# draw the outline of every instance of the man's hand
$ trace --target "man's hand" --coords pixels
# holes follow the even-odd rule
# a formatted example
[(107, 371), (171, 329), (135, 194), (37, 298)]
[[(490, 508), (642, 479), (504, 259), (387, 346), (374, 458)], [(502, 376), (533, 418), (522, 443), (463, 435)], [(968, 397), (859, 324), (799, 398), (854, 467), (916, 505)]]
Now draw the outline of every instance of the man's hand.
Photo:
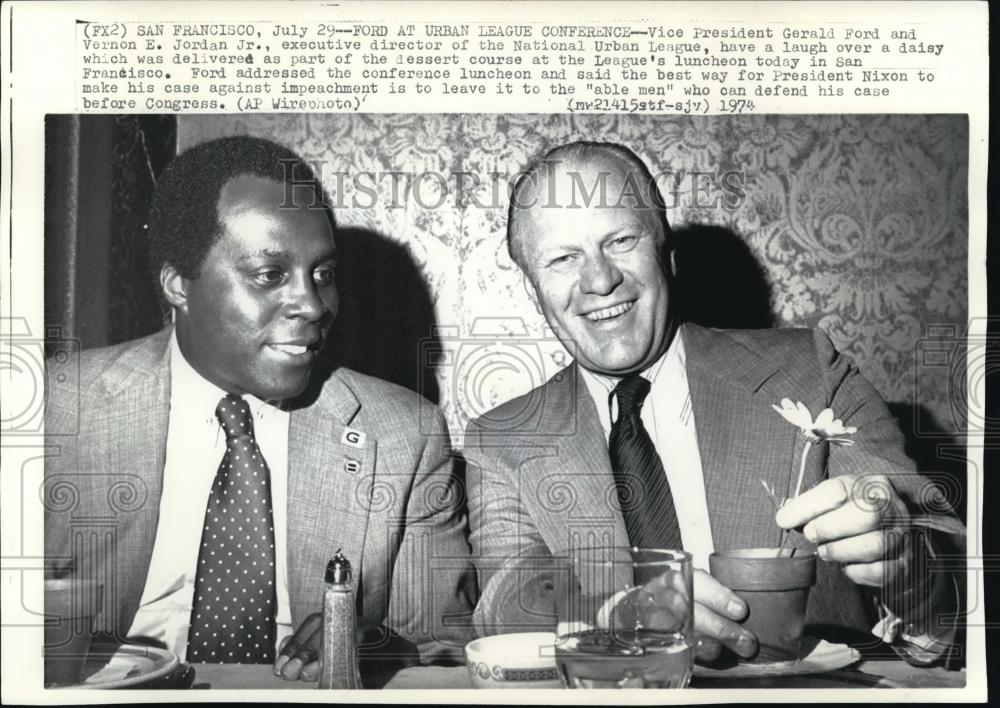
[[(696, 569), (693, 575), (694, 597), (693, 605), (696, 659), (705, 663), (717, 659), (723, 645), (744, 658), (752, 657), (757, 651), (757, 638), (737, 623), (746, 616), (747, 608), (745, 602), (707, 573)], [(624, 595), (614, 608), (613, 621), (615, 626), (627, 628), (639, 623), (648, 628), (666, 632), (679, 631), (687, 606), (686, 590), (678, 573), (667, 572)]]
[(880, 475), (844, 475), (823, 481), (815, 487), (786, 502), (776, 513), (776, 524), (785, 529), (801, 528), (805, 537), (816, 545), (819, 558), (843, 564), (844, 574), (857, 584), (882, 588), (892, 579), (903, 576), (907, 566), (904, 537), (898, 530), (907, 526), (909, 516), (905, 505), (896, 493), (887, 477)]
[(703, 662), (713, 661), (719, 657), (723, 645), (743, 658), (750, 658), (756, 654), (758, 647), (757, 637), (739, 624), (747, 615), (748, 609), (745, 602), (708, 573), (696, 569), (693, 576), (694, 592), (694, 625), (696, 637), (696, 659)]
[(274, 673), (286, 680), (316, 681), (319, 677), (322, 648), (322, 634), (323, 620), (322, 613), (314, 613), (306, 618), (293, 635), (284, 639), (273, 666)]
[[(308, 616), (293, 635), (283, 640), (273, 666), (274, 674), (290, 681), (299, 680), (311, 682), (317, 681), (320, 675), (323, 643), (323, 628), (322, 613), (315, 613)], [(359, 647), (377, 641), (383, 634), (380, 626), (359, 624), (356, 629), (356, 642)]]

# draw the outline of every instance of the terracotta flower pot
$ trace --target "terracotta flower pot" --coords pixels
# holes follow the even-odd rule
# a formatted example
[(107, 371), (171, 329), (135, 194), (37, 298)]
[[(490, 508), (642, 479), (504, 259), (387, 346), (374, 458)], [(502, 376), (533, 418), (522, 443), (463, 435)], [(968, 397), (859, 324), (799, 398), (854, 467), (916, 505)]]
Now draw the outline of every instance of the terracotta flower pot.
[(731, 549), (712, 554), (709, 559), (710, 574), (745, 601), (749, 609), (744, 626), (758, 637), (760, 646), (758, 654), (749, 661), (757, 664), (791, 660), (799, 658), (809, 592), (816, 579), (816, 554), (799, 551), (793, 556), (776, 557), (777, 548), (754, 548), (750, 549)]

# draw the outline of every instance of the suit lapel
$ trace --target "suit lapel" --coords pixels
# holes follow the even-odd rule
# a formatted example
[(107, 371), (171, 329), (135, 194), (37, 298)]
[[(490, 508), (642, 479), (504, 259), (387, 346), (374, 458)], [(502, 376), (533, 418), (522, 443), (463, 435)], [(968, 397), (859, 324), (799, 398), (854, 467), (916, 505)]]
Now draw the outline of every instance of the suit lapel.
[(682, 328), (687, 362), (687, 372), (715, 549), (776, 545), (781, 534), (773, 519), (774, 509), (761, 484), (764, 480), (782, 496), (790, 493), (796, 461), (797, 431), (769, 407), (794, 389), (773, 360), (738, 343), (729, 336), (686, 323)]
[(359, 587), (370, 505), (377, 502), (374, 481), (376, 457), (376, 440), (360, 428), (360, 402), (338, 373), (333, 372), (315, 404), (292, 412), (290, 417), (287, 513), (288, 525), (288, 580), (292, 619), (296, 627), (308, 614), (321, 610), (326, 565), (339, 548), (349, 560), (355, 572), (352, 579), (356, 592)]
[(117, 560), (108, 569), (115, 576), (104, 578), (105, 597), (114, 600), (108, 605), (118, 607), (117, 625), (123, 637), (132, 623), (144, 590), (157, 530), (169, 415), (170, 383), (169, 368), (171, 327), (150, 338), (144, 345), (125, 353), (105, 375), (106, 402), (100, 408), (108, 413), (101, 426), (101, 438), (113, 443), (92, 446), (101, 459), (92, 459), (85, 468), (99, 475), (109, 474), (106, 503), (115, 519)]
[(522, 462), (518, 473), (522, 489), (534, 489), (535, 493), (528, 495), (528, 503), (538, 508), (532, 517), (539, 520), (539, 530), (550, 549), (559, 554), (571, 546), (627, 544), (627, 535), (617, 499), (605, 438), (594, 403), (575, 365), (570, 365), (548, 383), (542, 400), (546, 408), (545, 418), (557, 424), (541, 425), (543, 431), (559, 430), (562, 434), (534, 437), (536, 444)]

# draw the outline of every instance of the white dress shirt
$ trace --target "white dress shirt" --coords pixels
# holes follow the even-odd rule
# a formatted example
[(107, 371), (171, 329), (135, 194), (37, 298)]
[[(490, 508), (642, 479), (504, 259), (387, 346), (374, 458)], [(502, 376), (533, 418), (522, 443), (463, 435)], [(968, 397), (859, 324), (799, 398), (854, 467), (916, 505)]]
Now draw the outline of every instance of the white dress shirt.
[[(139, 607), (128, 633), (129, 637), (148, 637), (160, 641), (181, 660), (185, 661), (196, 570), (205, 514), (215, 476), (226, 450), (226, 438), (214, 412), (225, 392), (201, 377), (182, 356), (174, 333), (170, 346), (170, 408), (158, 522), (149, 569)], [(286, 560), (288, 440), (289, 413), (252, 396), (245, 396), (254, 417), (255, 437), (270, 471), (277, 576), (276, 645), (292, 631), (288, 597)]]
[[(708, 557), (714, 550), (702, 468), (685, 364), (686, 359), (681, 332), (677, 331), (667, 351), (640, 375), (652, 383), (641, 410), (641, 420), (660, 456), (673, 497), (684, 550), (691, 553), (693, 567), (708, 571)], [(617, 399), (608, 397), (620, 380), (591, 372), (579, 366), (608, 441), (613, 421), (617, 419)]]

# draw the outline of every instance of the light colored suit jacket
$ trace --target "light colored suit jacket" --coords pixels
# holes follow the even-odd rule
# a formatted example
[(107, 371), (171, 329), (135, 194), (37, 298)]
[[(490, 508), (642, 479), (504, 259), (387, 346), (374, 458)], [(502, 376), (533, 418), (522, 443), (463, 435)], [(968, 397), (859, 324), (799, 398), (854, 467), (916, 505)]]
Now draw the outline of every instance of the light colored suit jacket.
[[(686, 323), (680, 330), (684, 340), (689, 385), (703, 470), (714, 549), (776, 546), (781, 541), (772, 506), (760, 484), (763, 479), (782, 496), (793, 496), (803, 451), (803, 436), (770, 407), (785, 398), (803, 402), (814, 416), (829, 406), (845, 424), (858, 427), (853, 447), (814, 446), (807, 460), (803, 490), (834, 474), (884, 473), (912, 510), (928, 499), (927, 480), (915, 474), (914, 463), (904, 454), (903, 435), (880, 397), (849, 359), (839, 354), (821, 330), (713, 330)], [(500, 407), (470, 424), (466, 437), (471, 539), (482, 591), (475, 619), (481, 633), (524, 630), (544, 620), (532, 614), (533, 599), (522, 594), (533, 565), (577, 545), (629, 544), (612, 476), (604, 433), (592, 399), (574, 364), (531, 392)], [(810, 598), (807, 622), (839, 629), (870, 631), (873, 605), (832, 563), (819, 562), (817, 584)], [(790, 534), (792, 544), (813, 549), (801, 534)]]
[[(308, 404), (290, 411), (288, 450), (287, 553), (290, 611), (296, 628), (308, 614), (321, 611), (326, 564), (340, 548), (353, 565), (359, 615), (364, 621), (389, 627), (420, 649), (421, 658), (460, 657), (468, 623), (475, 592), (459, 484), (454, 477), (446, 425), (438, 408), (407, 389), (345, 369), (337, 369), (317, 388)], [(45, 429), (73, 434), (48, 436), (54, 452), (45, 462), (45, 560), (56, 573), (61, 566), (82, 576), (96, 577), (104, 584), (103, 607), (97, 626), (120, 641), (131, 626), (144, 587), (157, 527), (170, 399), (169, 362), (170, 327), (152, 336), (108, 348), (82, 352), (79, 381), (49, 381)], [(364, 442), (352, 445), (344, 434), (350, 430), (362, 432)]]

